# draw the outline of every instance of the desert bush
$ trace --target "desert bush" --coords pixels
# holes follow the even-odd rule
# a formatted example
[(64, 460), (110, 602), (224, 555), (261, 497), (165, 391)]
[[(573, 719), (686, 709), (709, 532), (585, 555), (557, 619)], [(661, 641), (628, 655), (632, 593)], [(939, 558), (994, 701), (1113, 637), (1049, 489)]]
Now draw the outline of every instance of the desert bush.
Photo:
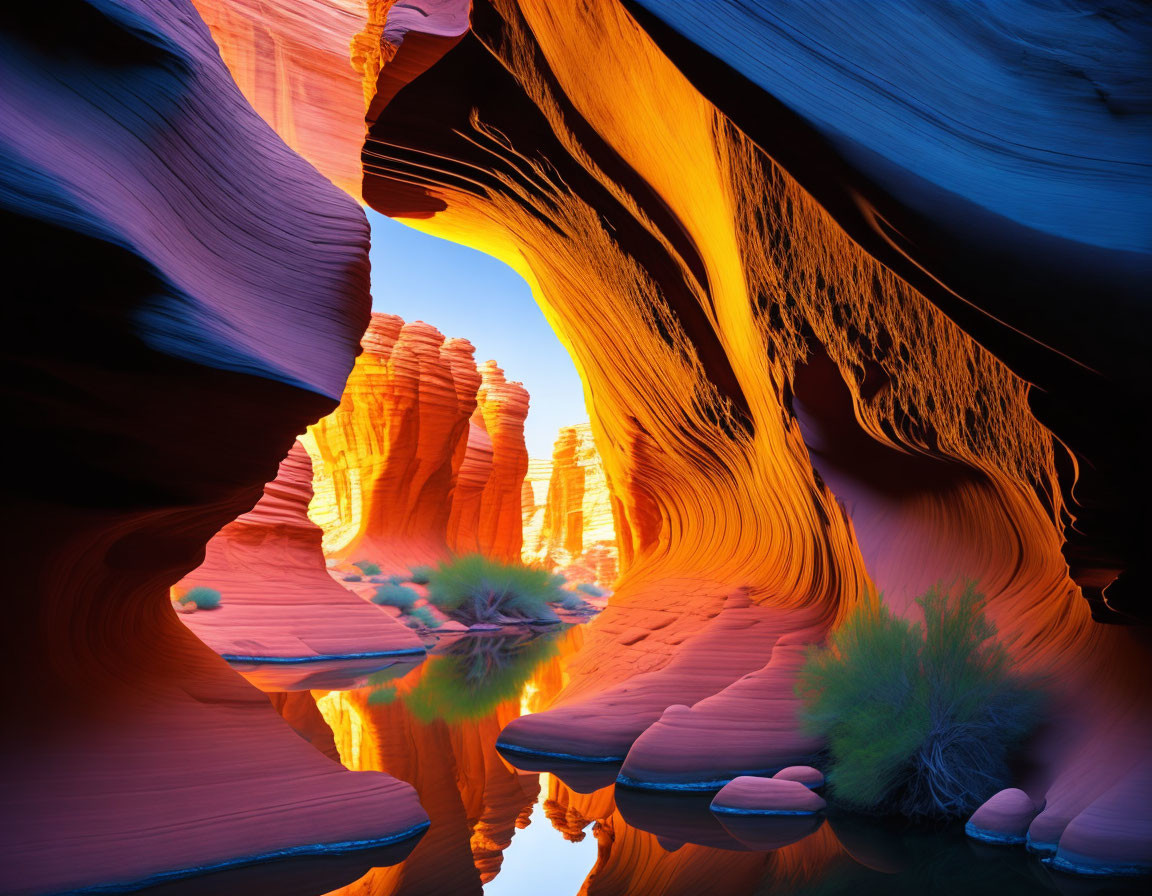
[(372, 600), (376, 604), (396, 607), (406, 611), (412, 609), (420, 596), (415, 590), (409, 587), (393, 583), (386, 583), (377, 588)]
[(588, 583), (581, 583), (576, 586), (577, 590), (593, 597), (607, 597), (608, 591), (594, 584)]
[(368, 576), (375, 576), (381, 574), (381, 569), (379, 565), (373, 562), (367, 561), (359, 561), (351, 564), (360, 570), (363, 575)]
[(592, 609), (591, 605), (582, 598), (574, 594), (568, 594), (561, 599), (557, 604), (561, 608), (568, 611), (583, 611)]
[(440, 619), (435, 616), (429, 607), (425, 606), (421, 606), (413, 609), (409, 612), (409, 618), (419, 623), (425, 627), (433, 629), (439, 627), (443, 624)]
[(549, 606), (549, 602), (563, 599), (564, 595), (549, 573), (541, 569), (515, 564), (506, 564), (477, 555), (467, 555), (445, 562), (431, 572), (428, 584), (428, 599), (447, 614), (467, 624), (494, 622), (501, 616), (524, 619), (553, 620), (558, 618)]
[(363, 576), (355, 574), (349, 574), (342, 577), (342, 580), (346, 582), (357, 582), (362, 581)]
[(995, 639), (995, 628), (982, 613), (983, 597), (970, 585), (952, 598), (940, 587), (932, 588), (917, 601), (923, 611), (924, 625), (898, 618), (877, 601), (858, 610), (831, 636), (829, 648), (811, 650), (798, 678), (797, 694), (803, 699), (802, 717), (808, 730), (827, 739), (829, 788), (835, 800), (854, 810), (922, 817), (949, 818), (967, 815), (991, 795), (1009, 784), (1008, 759), (1012, 748), (1030, 731), (1038, 714), (1039, 694), (1036, 688), (1014, 675), (1010, 655)]
[(179, 598), (179, 602), (183, 604), (194, 604), (198, 610), (210, 610), (218, 608), (221, 604), (221, 593), (216, 589), (205, 587), (194, 587)]
[(435, 568), (425, 565), (419, 565), (411, 568), (407, 581), (421, 585), (428, 585)]

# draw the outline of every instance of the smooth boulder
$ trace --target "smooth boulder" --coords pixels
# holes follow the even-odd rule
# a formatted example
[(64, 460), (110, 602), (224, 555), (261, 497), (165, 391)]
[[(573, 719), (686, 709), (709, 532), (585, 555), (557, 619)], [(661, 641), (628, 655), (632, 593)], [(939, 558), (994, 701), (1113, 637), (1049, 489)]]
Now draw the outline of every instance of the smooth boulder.
[(719, 791), (711, 804), (711, 810), (716, 813), (747, 815), (811, 815), (826, 808), (825, 801), (802, 783), (792, 780), (743, 776), (734, 779)]

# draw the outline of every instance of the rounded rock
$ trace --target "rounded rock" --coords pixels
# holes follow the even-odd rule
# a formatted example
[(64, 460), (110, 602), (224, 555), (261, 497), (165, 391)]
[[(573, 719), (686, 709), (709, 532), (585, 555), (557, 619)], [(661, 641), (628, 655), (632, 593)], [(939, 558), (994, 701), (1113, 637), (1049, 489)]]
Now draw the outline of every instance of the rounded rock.
[(802, 784), (811, 789), (818, 789), (824, 786), (825, 780), (823, 773), (814, 767), (800, 765), (802, 766), (790, 766), (782, 769), (772, 777), (776, 780), (782, 780), (795, 781)]
[(743, 776), (734, 779), (722, 788), (711, 803), (711, 811), (718, 813), (745, 815), (811, 815), (826, 808), (825, 801), (802, 783), (792, 780)]
[(966, 824), (965, 829), (967, 836), (986, 843), (1012, 845), (1025, 843), (1029, 828), (1041, 809), (1025, 792), (1014, 787), (997, 792), (977, 809)]

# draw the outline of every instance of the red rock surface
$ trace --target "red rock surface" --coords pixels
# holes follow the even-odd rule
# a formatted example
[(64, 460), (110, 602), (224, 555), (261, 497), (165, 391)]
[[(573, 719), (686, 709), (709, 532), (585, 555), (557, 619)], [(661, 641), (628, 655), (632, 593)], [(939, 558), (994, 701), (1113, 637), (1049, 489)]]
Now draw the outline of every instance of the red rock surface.
[(204, 563), (190, 573), (173, 590), (178, 595), (195, 586), (212, 587), (222, 595), (221, 607), (180, 616), (182, 622), (219, 654), (233, 661), (301, 662), (399, 654), (423, 654), (425, 648), (415, 634), (382, 611), (339, 585), (328, 573), (321, 547), (321, 530), (306, 515), (312, 495), (312, 463), (302, 445), (297, 441), (280, 465), (276, 478), (267, 484), (257, 506), (224, 527), (207, 545)]
[[(482, 382), (477, 394), (477, 408), (473, 422), (483, 426), (492, 444), (492, 468), (481, 497), (479, 526), (476, 531), (476, 551), (505, 562), (519, 562), (523, 540), (521, 513), (521, 489), (528, 467), (528, 458), (524, 438), (524, 423), (529, 409), (529, 396), (521, 383), (508, 381), (495, 361), (488, 360), (480, 368)], [(461, 551), (461, 534), (457, 538), (456, 551)]]
[(313, 457), (316, 494), (310, 515), (325, 531), (325, 554), (351, 563), (363, 560), (379, 563), (387, 572), (404, 572), (410, 565), (435, 561), (446, 555), (451, 496), (466, 453), (469, 425), (481, 379), (472, 358), (473, 348), (465, 339), (447, 339), (435, 328), (423, 322), (406, 323), (397, 316), (375, 313), (363, 338), (363, 350), (349, 378), (339, 408), (310, 428), (305, 443)]
[(975, 839), (990, 842), (1006, 844), (1024, 844), (1028, 828), (1041, 809), (1027, 794), (1016, 788), (1009, 788), (998, 792), (982, 804), (966, 823), (966, 833)]
[(777, 779), (798, 781), (813, 789), (819, 789), (824, 786), (825, 778), (822, 772), (810, 766), (789, 766), (776, 773), (773, 777)]
[[(1046, 799), (1053, 821), (1065, 823), (1135, 771), (1152, 724), (1152, 698), (1131, 685), (1150, 664), (1146, 648), (1130, 630), (1096, 625), (1062, 552), (1066, 537), (1082, 543), (1070, 516), (1100, 511), (1067, 503), (1075, 478), (1058, 437), (1032, 411), (1042, 402), (1021, 370), (1021, 353), (994, 354), (983, 325), (964, 330), (928, 293), (870, 257), (803, 187), (705, 98), (618, 3), (481, 2), (473, 4), (472, 32), (371, 118), (366, 150), (380, 153), (363, 190), (366, 201), (389, 215), (424, 218), (423, 229), (482, 247), (523, 272), (582, 373), (603, 462), (615, 494), (622, 574), (610, 607), (597, 619), (556, 708), (513, 722), (507, 738), (547, 752), (604, 755), (594, 730), (614, 747), (642, 732), (617, 720), (614, 701), (652, 701), (640, 715), (653, 722), (667, 705), (700, 701), (653, 684), (662, 666), (693, 688), (689, 666), (717, 693), (770, 661), (774, 639), (755, 628), (711, 643), (698, 633), (736, 587), (746, 588), (756, 604), (794, 617), (817, 638), (875, 589), (903, 613), (926, 584), (972, 579), (989, 598), (988, 612), (1023, 671), (1052, 681), (1053, 722), (1032, 749), (1033, 771), (1021, 784)], [(511, 171), (479, 186), (458, 176), (461, 168), (490, 170), (495, 155)], [(745, 724), (733, 715), (715, 738), (717, 763)], [(1076, 572), (1100, 613), (1099, 580)], [(597, 47), (594, 77), (587, 66), (587, 47)], [(438, 127), (429, 127), (424, 109), (439, 109)]]

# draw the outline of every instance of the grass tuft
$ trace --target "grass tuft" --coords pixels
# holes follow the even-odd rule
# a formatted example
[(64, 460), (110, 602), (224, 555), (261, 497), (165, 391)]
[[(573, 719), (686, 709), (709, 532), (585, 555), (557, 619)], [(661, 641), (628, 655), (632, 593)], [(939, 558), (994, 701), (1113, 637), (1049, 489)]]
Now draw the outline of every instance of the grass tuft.
[(496, 622), (500, 616), (529, 620), (556, 620), (555, 614), (548, 604), (565, 598), (553, 575), (541, 569), (515, 564), (506, 564), (477, 555), (467, 555), (445, 562), (431, 572), (428, 584), (428, 599), (445, 613), (466, 624)]
[(367, 561), (359, 561), (351, 564), (360, 570), (363, 575), (368, 576), (375, 576), (381, 574), (381, 569), (379, 565), (373, 562)]
[(803, 717), (807, 730), (826, 738), (829, 755), (829, 789), (837, 801), (855, 810), (927, 818), (964, 817), (1010, 781), (1008, 761), (1011, 750), (1038, 721), (1039, 692), (1014, 675), (1010, 655), (995, 639), (995, 628), (982, 612), (984, 599), (971, 584), (952, 598), (938, 586), (917, 599), (924, 616), (924, 625), (896, 617), (879, 602), (860, 608), (831, 636), (829, 648), (811, 650), (799, 676), (797, 692), (804, 702)]
[(405, 611), (411, 610), (420, 596), (415, 590), (409, 587), (393, 583), (386, 583), (377, 588), (372, 600), (376, 604), (396, 607)]
[(222, 600), (221, 593), (216, 589), (205, 587), (194, 587), (177, 599), (182, 604), (194, 604), (198, 610), (210, 610), (219, 608)]

